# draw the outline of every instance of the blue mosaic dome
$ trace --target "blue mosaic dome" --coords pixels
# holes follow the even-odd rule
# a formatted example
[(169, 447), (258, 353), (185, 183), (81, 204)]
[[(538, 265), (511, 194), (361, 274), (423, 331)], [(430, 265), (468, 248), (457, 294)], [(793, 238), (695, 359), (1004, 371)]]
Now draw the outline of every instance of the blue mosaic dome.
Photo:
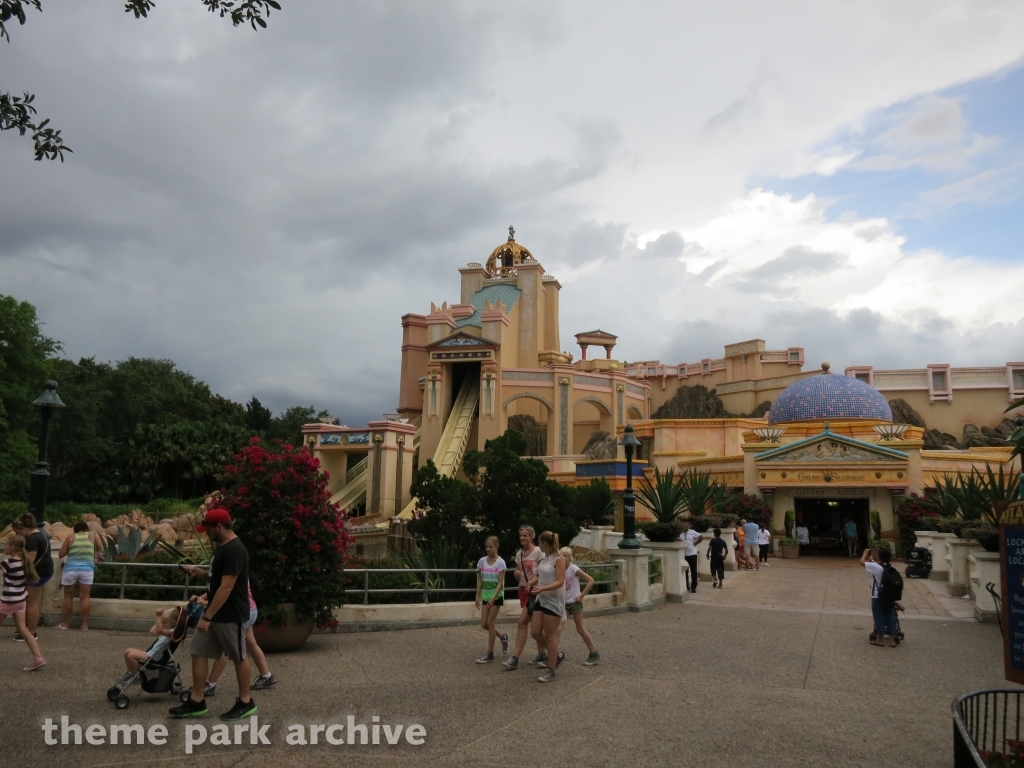
[(809, 377), (789, 386), (779, 394), (768, 413), (768, 424), (777, 424), (790, 422), (832, 419), (836, 420), (865, 419), (892, 422), (892, 412), (883, 395), (868, 384), (852, 377), (827, 373), (827, 369), (821, 375)]

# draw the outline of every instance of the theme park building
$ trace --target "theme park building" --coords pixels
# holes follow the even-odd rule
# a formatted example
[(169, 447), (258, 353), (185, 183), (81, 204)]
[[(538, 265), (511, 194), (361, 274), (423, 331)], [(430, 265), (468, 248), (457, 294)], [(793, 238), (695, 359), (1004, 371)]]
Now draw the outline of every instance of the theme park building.
[[(613, 359), (616, 336), (600, 330), (575, 334), (581, 358), (561, 350), (559, 327), (560, 283), (511, 234), (484, 262), (462, 267), (460, 303), (431, 304), (430, 314), (404, 314), (399, 399), (397, 411), (358, 429), (331, 424), (306, 424), (303, 437), (330, 473), (333, 499), (364, 523), (384, 524), (395, 515), (410, 517), (416, 508), (409, 490), (416, 467), (431, 458), (442, 474), (457, 475), (465, 452), (514, 427), (526, 433), (532, 452), (559, 482), (578, 484), (603, 476), (618, 495), (624, 486), (624, 460), (615, 443), (628, 421), (641, 441), (637, 471), (651, 473), (653, 468), (706, 471), (732, 489), (758, 495), (774, 506), (774, 530), (783, 533), (788, 509), (824, 542), (847, 518), (854, 520), (865, 543), (870, 532), (871, 511), (877, 511), (882, 537), (893, 536), (895, 502), (906, 493), (918, 493), (960, 470), (1009, 467), (1011, 426), (1002, 413), (1009, 403), (1024, 396), (1024, 362), (967, 369), (936, 363), (923, 369), (877, 370), (870, 366), (848, 367), (843, 374), (831, 372), (828, 364), (806, 372), (802, 347), (771, 351), (758, 339), (725, 346), (724, 357), (668, 366), (658, 361), (627, 363)], [(589, 348), (605, 351), (588, 357)]]

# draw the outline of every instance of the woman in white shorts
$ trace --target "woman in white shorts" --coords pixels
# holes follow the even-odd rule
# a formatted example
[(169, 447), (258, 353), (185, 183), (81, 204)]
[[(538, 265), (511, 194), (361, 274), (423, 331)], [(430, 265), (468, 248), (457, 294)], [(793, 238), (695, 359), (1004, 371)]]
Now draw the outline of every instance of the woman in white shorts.
[(68, 623), (73, 609), (74, 593), (77, 585), (79, 593), (82, 620), (81, 629), (88, 630), (91, 607), (90, 593), (94, 578), (95, 563), (98, 556), (96, 544), (93, 534), (89, 533), (88, 524), (84, 522), (77, 522), (73, 529), (73, 535), (64, 540), (58, 556), (66, 559), (61, 580), (64, 593), (62, 612), (62, 622), (58, 625), (58, 629), (69, 629)]

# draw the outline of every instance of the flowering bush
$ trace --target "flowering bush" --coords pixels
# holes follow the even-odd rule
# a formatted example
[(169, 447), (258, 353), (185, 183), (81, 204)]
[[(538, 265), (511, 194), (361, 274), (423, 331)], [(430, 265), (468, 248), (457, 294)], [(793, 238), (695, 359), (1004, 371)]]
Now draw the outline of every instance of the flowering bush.
[(730, 498), (721, 511), (726, 514), (735, 516), (735, 520), (744, 519), (749, 522), (762, 523), (770, 530), (773, 522), (773, 507), (754, 494), (737, 494)]
[(328, 476), (319, 471), (320, 462), (307, 451), (276, 440), (266, 446), (255, 436), (233, 459), (233, 463), (224, 467), (221, 506), (229, 511), (234, 521), (234, 529), (249, 551), (250, 571), (260, 579), (266, 599), (260, 615), (273, 624), (283, 623), (284, 613), (278, 606), (283, 603), (294, 603), (299, 618), (312, 616), (321, 626), (335, 626), (331, 610), (342, 604), (344, 596), (343, 570), (350, 537), (344, 526), (345, 516), (329, 499)]
[(941, 517), (940, 513), (930, 506), (918, 495), (912, 493), (904, 499), (897, 510), (897, 523), (899, 530), (900, 541), (905, 551), (914, 545), (915, 539), (913, 532), (919, 530), (934, 530)]

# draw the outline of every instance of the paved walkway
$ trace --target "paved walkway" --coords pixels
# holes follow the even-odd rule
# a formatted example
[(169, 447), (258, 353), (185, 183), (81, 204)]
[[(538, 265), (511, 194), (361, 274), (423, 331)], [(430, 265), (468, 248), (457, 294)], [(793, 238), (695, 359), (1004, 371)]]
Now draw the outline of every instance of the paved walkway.
[[(870, 614), (870, 577), (857, 559), (838, 557), (812, 557), (793, 560), (770, 558), (769, 566), (756, 571), (727, 572), (724, 589), (712, 589), (710, 583), (703, 582), (690, 600), (724, 606), (742, 606), (833, 613)], [(903, 604), (907, 610), (900, 618), (973, 618), (973, 602), (949, 596), (944, 582), (905, 578)]]
[[(344, 764), (351, 766), (663, 766), (896, 766), (912, 768), (952, 764), (951, 701), (958, 693), (1004, 685), (999, 628), (942, 616), (907, 623), (907, 642), (895, 649), (868, 646), (869, 619), (843, 606), (862, 608), (867, 593), (855, 570), (836, 565), (816, 567), (810, 561), (728, 579), (724, 591), (701, 586), (697, 599), (641, 613), (589, 618), (587, 623), (602, 654), (601, 665), (585, 668), (586, 649), (570, 626), (563, 635), (568, 658), (555, 684), (539, 685), (533, 666), (511, 673), (473, 661), (485, 648), (485, 636), (478, 627), (465, 627), (343, 635), (314, 635), (299, 653), (269, 657), (280, 685), (256, 696), (261, 724), (269, 724), (270, 747), (200, 745), (190, 757), (184, 754), (186, 723), (167, 719), (171, 696), (146, 695), (133, 688), (131, 708), (119, 713), (104, 699), (104, 690), (121, 674), (123, 648), (149, 644), (145, 634), (94, 630), (87, 633), (42, 628), (41, 641), (50, 665), (36, 674), (19, 671), (29, 658), (24, 646), (11, 642), (9, 624), (0, 631), (0, 677), (5, 683), (0, 726), (0, 759), (5, 766), (176, 766), (282, 768)], [(357, 723), (422, 724), (428, 732), (423, 746), (327, 745), (287, 746), (288, 725), (345, 723), (351, 714)], [(162, 746), (44, 746), (41, 724), (64, 715), (81, 726), (118, 724), (167, 725), (168, 743)], [(228, 673), (203, 725), (210, 730), (233, 701), (235, 686)], [(768, 594), (761, 605), (738, 602), (744, 594), (754, 601)]]

